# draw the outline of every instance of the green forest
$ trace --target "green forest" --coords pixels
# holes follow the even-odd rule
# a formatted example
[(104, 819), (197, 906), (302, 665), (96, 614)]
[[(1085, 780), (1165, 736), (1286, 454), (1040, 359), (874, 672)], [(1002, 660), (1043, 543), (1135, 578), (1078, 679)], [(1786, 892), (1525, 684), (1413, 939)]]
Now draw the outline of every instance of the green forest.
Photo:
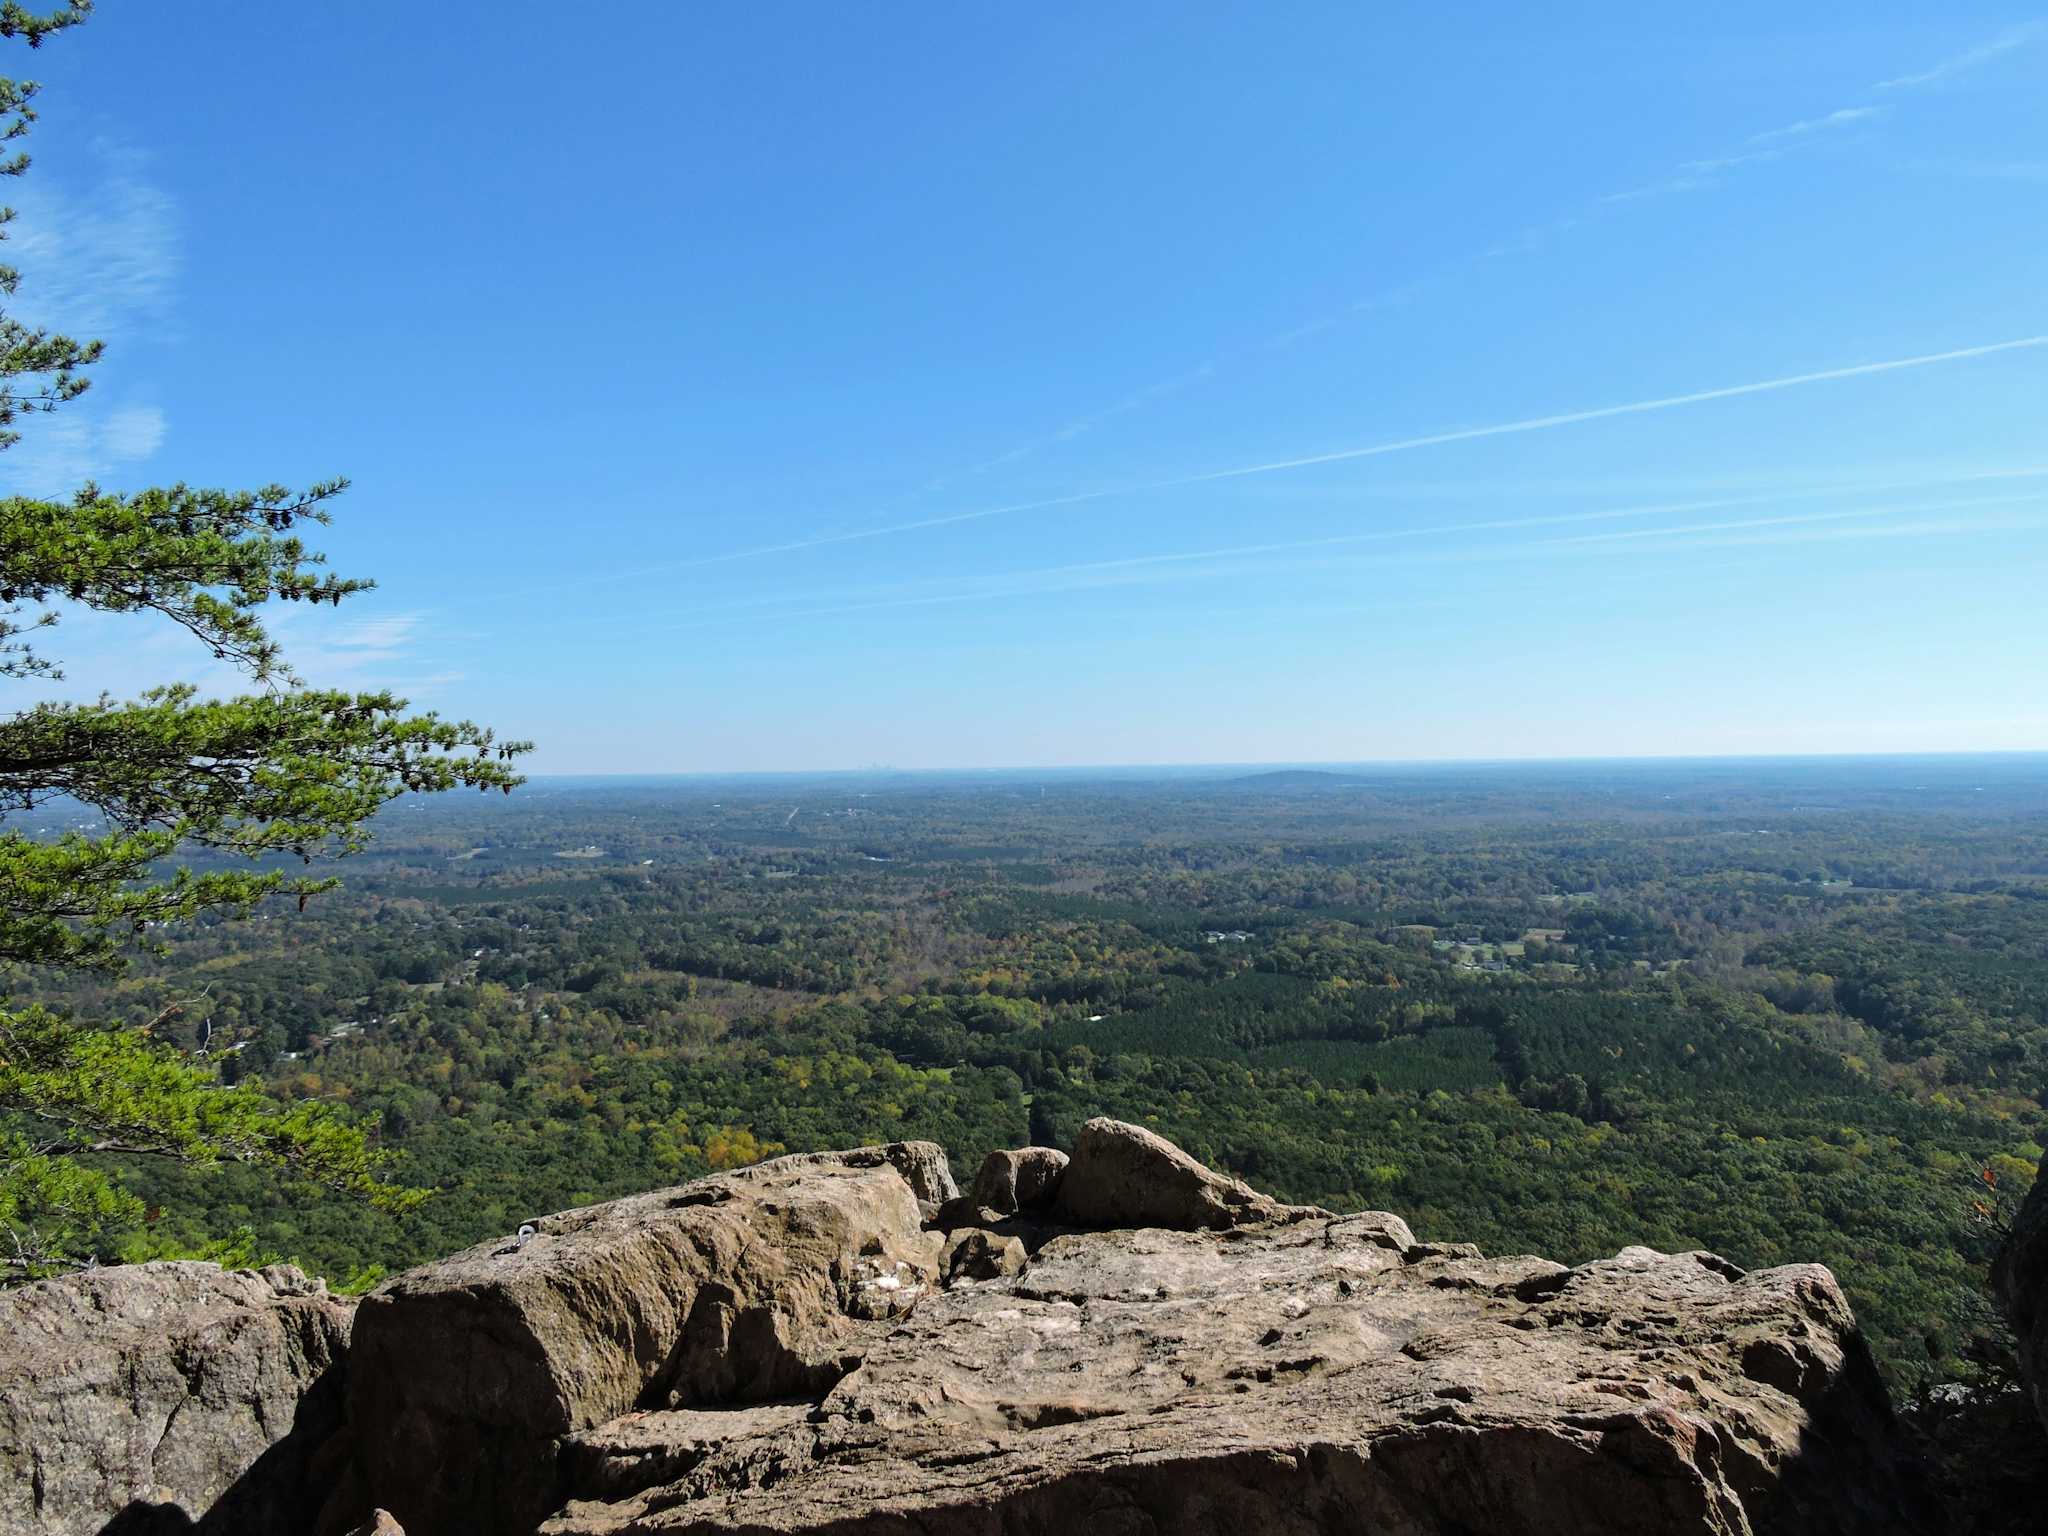
[[(1282, 1199), (1400, 1212), (1422, 1237), (1579, 1262), (1631, 1244), (1711, 1250), (1747, 1267), (1817, 1259), (1836, 1269), (1900, 1391), (1973, 1376), (1996, 1345), (1986, 1266), (2041, 1157), (2048, 1064), (2048, 834), (2039, 768), (2026, 761), (1404, 771), (1330, 778), (877, 776), (613, 783), (538, 780), (509, 798), (394, 801), (339, 889), (233, 922), (202, 915), (153, 927), (149, 954), (120, 974), (29, 972), (18, 994), (106, 1028), (149, 1028), (227, 1083), (333, 1106), (431, 1198), (385, 1210), (248, 1167), (102, 1158), (143, 1213), (96, 1236), (107, 1259), (196, 1252), (291, 1257), (350, 1287), (554, 1211), (793, 1151), (914, 1137), (937, 1139), (968, 1172), (991, 1147), (1067, 1140), (1091, 1114), (1137, 1120)], [(62, 806), (16, 820), (30, 836), (65, 832)]]

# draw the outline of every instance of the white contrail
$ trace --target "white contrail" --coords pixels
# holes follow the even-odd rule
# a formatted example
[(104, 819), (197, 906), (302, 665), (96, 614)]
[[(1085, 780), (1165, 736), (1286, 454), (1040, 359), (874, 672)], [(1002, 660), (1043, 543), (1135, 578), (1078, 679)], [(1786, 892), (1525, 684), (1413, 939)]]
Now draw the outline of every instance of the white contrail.
[(1328, 453), (1205, 473), (1143, 487), (1147, 491), (1367, 458), (1453, 443), (1536, 431), (1829, 382), (1977, 358), (2006, 352), (2048, 346), (2048, 335), (2037, 335), (1996, 343), (1806, 373), (1617, 405), (1450, 431)]
[(696, 568), (883, 537), (1021, 513), (1076, 506), (1118, 496), (1133, 495), (1415, 451), (1431, 447), (1534, 432), (1825, 383), (1926, 367), (2048, 346), (2048, 333), (1999, 342), (1829, 369), (1621, 404), (1452, 430), (1347, 449), (979, 509), (841, 533), (819, 535), (684, 560), (639, 564), (631, 569), (566, 580), (542, 589), (551, 592), (608, 581), (642, 578), (649, 574)]

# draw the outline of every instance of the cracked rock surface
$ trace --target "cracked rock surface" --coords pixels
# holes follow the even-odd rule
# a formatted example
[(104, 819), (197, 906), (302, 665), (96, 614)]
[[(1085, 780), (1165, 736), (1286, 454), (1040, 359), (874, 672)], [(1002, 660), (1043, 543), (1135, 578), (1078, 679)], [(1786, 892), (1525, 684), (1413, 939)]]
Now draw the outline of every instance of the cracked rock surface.
[(352, 1308), (290, 1266), (231, 1272), (207, 1263), (159, 1262), (86, 1271), (0, 1294), (0, 1532), (89, 1536), (123, 1515), (134, 1529), (244, 1531), (312, 1529), (332, 1478), (342, 1406), (338, 1364), (347, 1348)]

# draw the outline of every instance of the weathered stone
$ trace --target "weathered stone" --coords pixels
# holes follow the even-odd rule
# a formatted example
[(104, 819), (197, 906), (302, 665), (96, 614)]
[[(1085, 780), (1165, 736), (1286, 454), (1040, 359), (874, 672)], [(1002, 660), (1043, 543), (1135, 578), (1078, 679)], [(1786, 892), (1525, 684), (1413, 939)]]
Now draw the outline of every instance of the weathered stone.
[(879, 1149), (882, 1155), (904, 1178), (910, 1186), (924, 1216), (928, 1218), (944, 1203), (957, 1197), (960, 1192), (951, 1171), (946, 1153), (939, 1144), (927, 1141), (912, 1141), (888, 1144)]
[[(1488, 1259), (1469, 1244), (1418, 1244), (1400, 1218), (1380, 1213), (1332, 1219), (1278, 1206), (1265, 1224), (1069, 1232), (1046, 1239), (1018, 1276), (927, 1294), (886, 1332), (867, 1336), (861, 1363), (815, 1402), (723, 1413), (640, 1414), (574, 1437), (573, 1497), (542, 1527), (551, 1536), (713, 1532), (997, 1536), (1076, 1530), (1131, 1536), (1227, 1536), (1368, 1530), (1393, 1536), (1805, 1533), (1912, 1532), (1930, 1524), (1923, 1488), (1846, 1303), (1828, 1271), (1808, 1264), (1747, 1274), (1715, 1256), (1634, 1250), (1572, 1270), (1539, 1258)], [(1177, 1219), (1246, 1207), (1205, 1185), (1163, 1208)], [(994, 1235), (974, 1227), (949, 1238), (949, 1255)]]
[(2010, 1233), (1993, 1267), (1992, 1285), (2015, 1335), (2021, 1372), (2040, 1418), (2048, 1426), (2048, 1177), (2039, 1176), (2019, 1210)]
[(359, 1310), (349, 1398), (351, 1420), (370, 1494), (409, 1528), (436, 1536), (525, 1531), (561, 1501), (557, 1442), (631, 1411), (822, 1394), (859, 1358), (865, 1337), (936, 1285), (939, 1234), (924, 1232), (916, 1194), (886, 1147), (841, 1154), (791, 1156), (692, 1184), (545, 1218), (530, 1241), (486, 1244), (398, 1277), (367, 1297)]
[(1178, 1230), (1220, 1229), (1249, 1224), (1330, 1214), (1311, 1207), (1286, 1207), (1235, 1179), (1213, 1172), (1163, 1138), (1142, 1127), (1100, 1117), (1085, 1122), (1053, 1202), (1053, 1214), (1077, 1225), (1099, 1227), (1160, 1227)]
[(161, 1262), (93, 1270), (0, 1293), (0, 1533), (57, 1536), (154, 1527), (215, 1532), (311, 1530), (336, 1470), (319, 1452), (341, 1427), (341, 1364), (348, 1346), (352, 1308), (292, 1267), (230, 1272), (207, 1263)]
[(962, 1281), (992, 1280), (1015, 1275), (1025, 1267), (1027, 1256), (1023, 1243), (1016, 1236), (1005, 1236), (977, 1228), (968, 1228), (950, 1235), (943, 1250), (940, 1267), (949, 1286)]
[(404, 1529), (388, 1511), (378, 1509), (373, 1511), (369, 1519), (350, 1532), (348, 1536), (406, 1536)]
[(1044, 1210), (1052, 1204), (1069, 1161), (1066, 1154), (1051, 1147), (1030, 1147), (989, 1152), (978, 1172), (970, 1195), (976, 1206), (1000, 1213)]

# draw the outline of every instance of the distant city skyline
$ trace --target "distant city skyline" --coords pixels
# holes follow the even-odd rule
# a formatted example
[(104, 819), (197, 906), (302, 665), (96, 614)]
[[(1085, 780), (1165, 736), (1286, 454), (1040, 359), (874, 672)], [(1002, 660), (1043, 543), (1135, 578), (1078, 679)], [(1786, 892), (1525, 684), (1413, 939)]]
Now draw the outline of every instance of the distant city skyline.
[[(312, 683), (382, 688), (536, 741), (535, 773), (1390, 763), (2048, 750), (2048, 272), (2048, 16), (1993, 6), (1824, 20), (1745, 3), (1685, 16), (1309, 6), (1288, 12), (1152, 5), (870, 15), (776, 6), (625, 7), (584, 28), (538, 6), (399, 14), (233, 7), (234, 48), (170, 9), (107, 6), (33, 56), (43, 92), (5, 255), (24, 272), (15, 312), (109, 342), (92, 391), (0, 455), (0, 493), (353, 478), (319, 547), (380, 589), (339, 609), (278, 614), (288, 654)], [(179, 679), (236, 688), (184, 639), (131, 619), (68, 615), (51, 640), (69, 676), (16, 693), (76, 697)]]

